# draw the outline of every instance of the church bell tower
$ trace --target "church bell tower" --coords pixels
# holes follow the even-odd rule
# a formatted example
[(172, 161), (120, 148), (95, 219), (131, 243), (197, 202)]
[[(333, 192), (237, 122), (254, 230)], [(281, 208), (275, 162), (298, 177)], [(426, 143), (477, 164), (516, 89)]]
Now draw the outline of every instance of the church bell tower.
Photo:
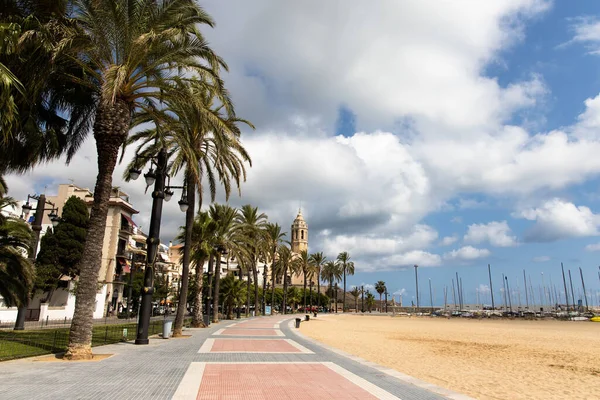
[(293, 222), (291, 228), (292, 242), (291, 250), (295, 253), (299, 253), (304, 250), (308, 251), (308, 227), (302, 215), (301, 209), (300, 209), (296, 218)]

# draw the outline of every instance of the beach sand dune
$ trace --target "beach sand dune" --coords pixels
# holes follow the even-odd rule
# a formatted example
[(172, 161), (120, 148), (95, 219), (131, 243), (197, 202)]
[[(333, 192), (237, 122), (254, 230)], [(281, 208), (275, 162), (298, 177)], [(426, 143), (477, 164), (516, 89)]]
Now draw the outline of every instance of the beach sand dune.
[(600, 323), (555, 321), (490, 320), (454, 319), (421, 317), (417, 318), (402, 317), (347, 315), (313, 319), (301, 326), (302, 333), (336, 348), (431, 383), (481, 399), (600, 399)]

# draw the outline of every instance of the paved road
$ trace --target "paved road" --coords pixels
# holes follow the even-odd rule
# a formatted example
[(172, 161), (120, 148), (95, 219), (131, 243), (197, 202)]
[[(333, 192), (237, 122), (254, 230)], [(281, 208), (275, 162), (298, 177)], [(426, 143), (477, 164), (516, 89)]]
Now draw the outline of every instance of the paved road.
[(237, 321), (224, 321), (207, 329), (192, 329), (185, 332), (190, 337), (166, 340), (153, 338), (146, 347), (125, 343), (94, 348), (96, 353), (115, 355), (99, 362), (42, 362), (31, 359), (0, 363), (0, 398), (13, 399), (199, 399), (203, 400), (224, 399), (390, 399), (417, 400), (451, 398), (459, 400), (468, 398), (364, 361), (319, 344), (301, 335), (291, 325), (290, 316), (273, 316)]

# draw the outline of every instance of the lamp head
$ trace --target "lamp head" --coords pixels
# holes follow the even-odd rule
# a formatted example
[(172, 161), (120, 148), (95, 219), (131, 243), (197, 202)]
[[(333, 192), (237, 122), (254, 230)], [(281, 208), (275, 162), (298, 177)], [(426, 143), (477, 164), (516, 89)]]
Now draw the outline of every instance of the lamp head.
[(129, 171), (129, 176), (131, 180), (137, 180), (141, 174), (141, 170), (134, 168), (130, 168)]
[(173, 191), (168, 188), (164, 191), (164, 199), (167, 203), (171, 199), (174, 193)]
[(188, 199), (181, 199), (178, 203), (181, 211), (183, 212), (187, 212), (188, 208), (189, 208), (189, 204), (187, 200)]
[(144, 176), (147, 186), (150, 186), (154, 184), (156, 179), (156, 175), (153, 169), (150, 169)]

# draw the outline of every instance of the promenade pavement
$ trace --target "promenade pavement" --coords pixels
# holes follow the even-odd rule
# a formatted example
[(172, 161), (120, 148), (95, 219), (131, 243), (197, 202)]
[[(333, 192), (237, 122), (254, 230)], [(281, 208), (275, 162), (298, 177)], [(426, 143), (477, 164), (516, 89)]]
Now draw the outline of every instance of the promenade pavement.
[(155, 338), (146, 346), (123, 343), (94, 348), (96, 354), (113, 354), (107, 359), (88, 362), (40, 361), (34, 358), (0, 363), (0, 398), (13, 399), (187, 399), (210, 400), (257, 399), (384, 399), (421, 400), (450, 398), (460, 400), (469, 398), (346, 354), (305, 337), (293, 325), (296, 315), (252, 318), (234, 321), (223, 321), (206, 329), (189, 329), (184, 332), (188, 337), (167, 339)]

